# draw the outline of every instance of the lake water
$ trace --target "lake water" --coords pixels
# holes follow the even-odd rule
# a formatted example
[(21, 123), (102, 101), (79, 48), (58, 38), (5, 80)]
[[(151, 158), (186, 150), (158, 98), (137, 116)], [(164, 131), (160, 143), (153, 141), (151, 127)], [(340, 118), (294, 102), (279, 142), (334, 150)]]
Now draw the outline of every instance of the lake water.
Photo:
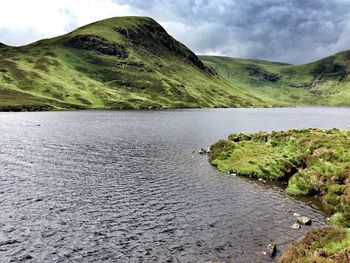
[(285, 194), (281, 189), (245, 179), (222, 174), (208, 164), (207, 157), (196, 154), (199, 148), (206, 147), (233, 132), (253, 132), (263, 130), (283, 130), (293, 128), (320, 127), (350, 128), (350, 108), (276, 108), (272, 109), (211, 109), (155, 111), (97, 111), (18, 113), (0, 113), (0, 262), (205, 262), (211, 260), (218, 262), (272, 262), (263, 253), (269, 243), (276, 242), (281, 250), (310, 227), (305, 227), (301, 230), (289, 229), (295, 220), (294, 211), (313, 218), (313, 226), (325, 225), (325, 216), (310, 203), (302, 202)]

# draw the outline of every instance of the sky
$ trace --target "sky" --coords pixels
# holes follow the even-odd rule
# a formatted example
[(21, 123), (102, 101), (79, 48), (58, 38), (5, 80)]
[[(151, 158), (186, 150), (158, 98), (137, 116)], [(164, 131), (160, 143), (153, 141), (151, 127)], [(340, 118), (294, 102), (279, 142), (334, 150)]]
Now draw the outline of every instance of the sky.
[(298, 64), (310, 62), (343, 50), (350, 49), (350, 0), (28, 0), (27, 0), (0, 0), (0, 42), (16, 46), (30, 43), (40, 39), (52, 37), (66, 33), (88, 23), (110, 17), (131, 15), (150, 16), (160, 23), (170, 34), (198, 54), (221, 55), (225, 56), (260, 59)]

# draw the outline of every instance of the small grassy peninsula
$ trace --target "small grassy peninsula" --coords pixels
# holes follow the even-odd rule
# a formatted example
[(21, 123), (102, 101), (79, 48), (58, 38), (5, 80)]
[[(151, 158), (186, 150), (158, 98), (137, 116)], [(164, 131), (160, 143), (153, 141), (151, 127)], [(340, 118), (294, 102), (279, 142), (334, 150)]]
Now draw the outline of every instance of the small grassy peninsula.
[(212, 165), (216, 166), (219, 170), (253, 178), (285, 182), (288, 184), (286, 191), (292, 195), (307, 195), (312, 196), (317, 195), (321, 197), (325, 208), (333, 214), (331, 221), (335, 226), (311, 231), (305, 235), (303, 239), (292, 245), (283, 255), (280, 262), (309, 262), (310, 258), (314, 262), (350, 262), (350, 216), (350, 132), (337, 129), (328, 130), (314, 129), (305, 130), (294, 130), (273, 132), (269, 133), (263, 132), (251, 134), (231, 134), (227, 140), (221, 140), (211, 146), (209, 158)]

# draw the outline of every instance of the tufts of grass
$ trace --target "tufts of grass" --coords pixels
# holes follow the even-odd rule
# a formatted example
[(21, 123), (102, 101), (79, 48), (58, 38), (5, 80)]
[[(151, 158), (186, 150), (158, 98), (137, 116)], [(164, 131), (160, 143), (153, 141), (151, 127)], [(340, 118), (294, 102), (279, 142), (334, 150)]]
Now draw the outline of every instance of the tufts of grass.
[(334, 213), (340, 213), (334, 218), (344, 226), (350, 226), (350, 178), (348, 157), (350, 153), (350, 131), (344, 131), (336, 129), (331, 130), (311, 129), (304, 130), (293, 130), (267, 133), (263, 132), (252, 134), (231, 134), (227, 140), (222, 140), (211, 146), (210, 160), (213, 165), (223, 172), (231, 172), (250, 177), (288, 182), (287, 193), (294, 195), (317, 195), (321, 196), (326, 209)]
[(345, 229), (330, 227), (321, 229), (315, 229), (310, 231), (300, 240), (291, 245), (284, 253), (280, 259), (280, 263), (287, 263), (312, 262), (319, 263), (324, 262), (343, 263), (348, 262), (350, 255), (350, 229)]
[[(209, 157), (211, 163), (223, 172), (233, 172), (245, 176), (288, 182), (287, 193), (294, 195), (317, 195), (321, 197), (326, 209), (335, 214), (331, 218), (332, 223), (340, 227), (350, 227), (350, 168), (349, 164), (350, 146), (350, 132), (336, 129), (329, 130), (313, 129), (295, 130), (266, 133), (262, 132), (251, 134), (231, 134), (227, 140), (222, 140), (212, 145)], [(307, 233), (305, 237), (288, 248), (281, 259), (281, 262), (347, 262), (350, 257), (350, 230), (343, 228), (337, 228), (318, 229)]]

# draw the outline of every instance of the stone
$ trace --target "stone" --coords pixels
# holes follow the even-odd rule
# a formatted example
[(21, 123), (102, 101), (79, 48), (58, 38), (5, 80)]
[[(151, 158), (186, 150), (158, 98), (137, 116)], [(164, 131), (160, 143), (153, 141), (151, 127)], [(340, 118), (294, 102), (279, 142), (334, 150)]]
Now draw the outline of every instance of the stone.
[(110, 41), (102, 37), (95, 35), (77, 35), (69, 39), (64, 42), (64, 45), (71, 48), (86, 50), (94, 51), (101, 54), (108, 55), (114, 55), (124, 59), (128, 57), (128, 54), (125, 48), (125, 47)]
[(298, 223), (294, 223), (290, 228), (292, 229), (296, 229), (297, 230), (301, 228), (301, 225)]
[(325, 257), (325, 258), (329, 256), (328, 250), (327, 252), (325, 249), (318, 249), (315, 253), (317, 257)]
[(309, 218), (305, 216), (301, 216), (297, 218), (297, 222), (300, 224), (305, 225), (310, 225), (312, 224), (312, 220)]
[(199, 154), (205, 155), (203, 154), (209, 154), (210, 153), (210, 149), (208, 147), (208, 150), (207, 150), (203, 148), (202, 147), (199, 151), (198, 150)]
[(294, 213), (293, 216), (298, 217), (302, 216), (298, 213)]
[(276, 256), (277, 251), (277, 247), (276, 243), (272, 243), (267, 246), (269, 256), (272, 258)]

